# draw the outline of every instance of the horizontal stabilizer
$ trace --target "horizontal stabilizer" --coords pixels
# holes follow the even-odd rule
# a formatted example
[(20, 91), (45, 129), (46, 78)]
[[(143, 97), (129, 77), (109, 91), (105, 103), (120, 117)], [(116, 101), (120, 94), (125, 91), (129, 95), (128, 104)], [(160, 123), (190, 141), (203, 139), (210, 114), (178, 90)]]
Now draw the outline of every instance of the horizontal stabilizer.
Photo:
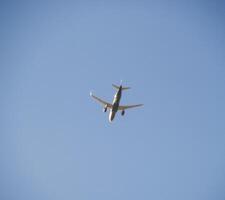
[[(119, 90), (120, 87), (114, 84), (111, 85), (114, 87), (114, 88)], [(130, 87), (122, 87), (122, 90), (126, 90), (131, 88)]]

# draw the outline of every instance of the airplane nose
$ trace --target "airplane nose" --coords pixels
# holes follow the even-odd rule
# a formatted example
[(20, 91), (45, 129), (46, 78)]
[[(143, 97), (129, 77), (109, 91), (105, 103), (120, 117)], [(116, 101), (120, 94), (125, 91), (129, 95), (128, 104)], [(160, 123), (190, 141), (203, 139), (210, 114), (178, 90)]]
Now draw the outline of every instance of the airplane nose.
[(109, 119), (110, 122), (112, 122), (115, 116), (116, 115), (112, 112), (110, 112)]
[(114, 116), (112, 114), (109, 119), (110, 122), (112, 122), (114, 118)]

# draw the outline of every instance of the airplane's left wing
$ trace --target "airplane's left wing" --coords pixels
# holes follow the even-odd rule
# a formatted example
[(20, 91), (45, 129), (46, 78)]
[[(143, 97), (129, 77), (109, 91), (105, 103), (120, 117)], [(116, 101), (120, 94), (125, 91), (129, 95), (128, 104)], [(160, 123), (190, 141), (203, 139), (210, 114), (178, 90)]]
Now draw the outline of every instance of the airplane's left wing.
[(107, 105), (108, 108), (112, 108), (112, 104), (109, 103), (97, 97), (91, 93), (90, 92), (90, 96), (98, 102), (104, 105), (105, 107)]
[(143, 104), (135, 104), (137, 105), (132, 105), (120, 106), (119, 105), (118, 110), (124, 110), (137, 107), (143, 106)]

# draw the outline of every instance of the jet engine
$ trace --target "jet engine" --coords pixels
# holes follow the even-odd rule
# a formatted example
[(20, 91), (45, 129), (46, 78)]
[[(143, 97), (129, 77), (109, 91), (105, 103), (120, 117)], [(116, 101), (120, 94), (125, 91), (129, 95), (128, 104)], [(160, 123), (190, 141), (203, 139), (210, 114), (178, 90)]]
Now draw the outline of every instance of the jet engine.
[(125, 110), (122, 110), (121, 115), (124, 116), (125, 112)]
[(107, 112), (107, 105), (105, 105), (103, 109), (103, 112)]

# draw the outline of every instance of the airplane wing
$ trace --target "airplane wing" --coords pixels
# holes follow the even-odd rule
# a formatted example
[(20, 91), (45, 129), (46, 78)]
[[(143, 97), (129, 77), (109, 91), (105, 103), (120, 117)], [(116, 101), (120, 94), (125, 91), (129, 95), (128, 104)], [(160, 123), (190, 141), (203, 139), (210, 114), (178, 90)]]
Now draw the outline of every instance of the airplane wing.
[(144, 104), (135, 104), (137, 105), (132, 105), (120, 106), (119, 105), (118, 110), (124, 110), (136, 107), (142, 106)]
[(105, 106), (106, 104), (108, 108), (112, 108), (112, 104), (109, 103), (95, 96), (91, 93), (90, 92), (90, 96), (95, 100)]

